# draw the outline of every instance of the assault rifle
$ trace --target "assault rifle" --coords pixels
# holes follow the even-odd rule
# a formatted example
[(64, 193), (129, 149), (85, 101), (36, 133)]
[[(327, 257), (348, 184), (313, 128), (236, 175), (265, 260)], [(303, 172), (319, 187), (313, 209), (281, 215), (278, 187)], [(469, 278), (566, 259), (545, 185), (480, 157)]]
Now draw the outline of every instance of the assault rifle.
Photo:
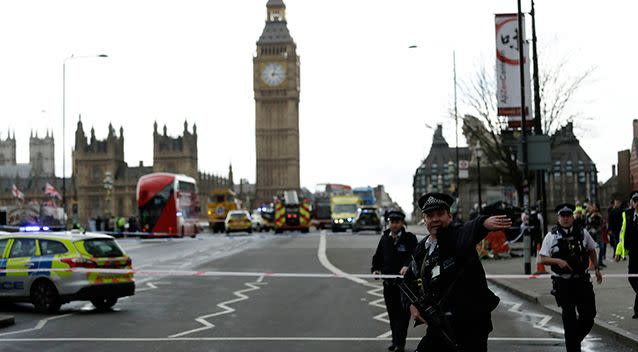
[[(428, 325), (432, 332), (438, 333), (450, 350), (456, 352), (460, 351), (459, 347), (454, 340), (453, 337), (451, 326), (447, 318), (436, 301), (426, 296), (421, 297), (416, 295), (408, 286), (403, 279), (396, 279), (396, 283), (411, 304), (415, 306), (423, 319)], [(419, 322), (415, 322), (415, 326), (419, 325)]]

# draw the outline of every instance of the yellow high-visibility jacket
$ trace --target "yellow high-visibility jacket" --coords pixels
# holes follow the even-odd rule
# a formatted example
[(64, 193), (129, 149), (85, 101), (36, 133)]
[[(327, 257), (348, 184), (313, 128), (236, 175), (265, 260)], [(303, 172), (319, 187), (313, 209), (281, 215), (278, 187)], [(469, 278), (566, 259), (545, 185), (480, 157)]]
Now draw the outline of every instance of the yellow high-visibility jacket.
[(623, 211), (622, 216), (623, 222), (622, 220), (622, 225), (621, 230), (619, 236), (619, 242), (616, 247), (616, 251), (615, 254), (616, 256), (620, 256), (621, 259), (623, 259), (627, 256), (628, 252), (624, 247), (624, 241), (627, 225), (626, 211)]

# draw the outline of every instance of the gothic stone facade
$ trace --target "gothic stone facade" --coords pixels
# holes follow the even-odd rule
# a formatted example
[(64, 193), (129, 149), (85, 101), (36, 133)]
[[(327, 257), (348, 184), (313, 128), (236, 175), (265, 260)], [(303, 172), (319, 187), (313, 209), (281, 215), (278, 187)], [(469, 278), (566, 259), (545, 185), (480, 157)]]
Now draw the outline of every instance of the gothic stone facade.
[[(547, 208), (552, 209), (558, 204), (565, 202), (583, 202), (587, 200), (597, 200), (598, 192), (597, 171), (596, 166), (581, 146), (573, 131), (573, 124), (569, 123), (554, 134), (551, 138), (551, 155), (552, 165), (546, 174)], [(416, 204), (419, 197), (428, 191), (449, 192), (454, 173), (455, 149), (449, 147), (442, 134), (441, 126), (438, 127), (434, 134), (433, 142), (429, 154), (417, 169), (414, 176), (413, 187), (413, 215), (416, 219), (420, 219), (421, 213)], [(481, 158), (481, 196), (483, 203), (490, 203), (499, 200), (516, 203), (515, 189), (511, 185), (503, 184), (503, 177), (490, 167), (488, 161)], [(467, 219), (469, 212), (478, 201), (478, 177), (477, 157), (471, 148), (459, 148), (460, 160), (469, 160), (469, 179), (460, 180), (459, 189), (459, 207), (463, 218)], [(533, 185), (530, 190), (531, 196), (536, 193)]]
[[(154, 166), (145, 166), (140, 162), (139, 166), (131, 167), (124, 161), (124, 131), (121, 127), (118, 135), (110, 124), (108, 136), (103, 140), (96, 139), (93, 127), (88, 138), (85, 134), (81, 120), (79, 120), (75, 136), (75, 146), (73, 152), (73, 202), (77, 204), (79, 222), (86, 224), (90, 218), (109, 216), (126, 216), (137, 215), (136, 188), (138, 179), (142, 176), (154, 172), (163, 172), (180, 173), (193, 177), (197, 180), (202, 213), (199, 215), (205, 215), (208, 196), (213, 188), (229, 186), (229, 178), (199, 172), (197, 162), (197, 128), (193, 124), (193, 132), (189, 131), (185, 121), (183, 135), (176, 137), (168, 136), (166, 125), (161, 136), (157, 130), (157, 123), (154, 124), (153, 136)], [(107, 176), (112, 180), (112, 189), (109, 193), (104, 187)]]
[(18, 189), (24, 193), (27, 201), (36, 201), (41, 203), (50, 199), (50, 197), (44, 194), (44, 189), (47, 182), (61, 192), (62, 179), (54, 177), (55, 163), (54, 158), (55, 142), (52, 132), (47, 131), (44, 137), (39, 137), (37, 132), (31, 132), (29, 143), (29, 157), (30, 163), (26, 164), (20, 164), (16, 163), (16, 154), (17, 150), (16, 145), (15, 132), (12, 137), (9, 134), (5, 140), (0, 140), (0, 207), (16, 205), (16, 200), (11, 191), (14, 183)]

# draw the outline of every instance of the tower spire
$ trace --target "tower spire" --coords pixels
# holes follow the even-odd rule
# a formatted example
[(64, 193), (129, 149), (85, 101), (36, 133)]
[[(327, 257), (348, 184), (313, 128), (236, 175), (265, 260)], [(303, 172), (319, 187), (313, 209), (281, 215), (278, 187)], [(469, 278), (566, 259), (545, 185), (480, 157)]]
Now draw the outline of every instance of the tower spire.
[(266, 24), (262, 33), (257, 43), (258, 45), (269, 44), (283, 44), (287, 43), (292, 44), (294, 43), (287, 27), (286, 16), (285, 12), (286, 8), (283, 0), (269, 0), (266, 6), (267, 8), (267, 13)]

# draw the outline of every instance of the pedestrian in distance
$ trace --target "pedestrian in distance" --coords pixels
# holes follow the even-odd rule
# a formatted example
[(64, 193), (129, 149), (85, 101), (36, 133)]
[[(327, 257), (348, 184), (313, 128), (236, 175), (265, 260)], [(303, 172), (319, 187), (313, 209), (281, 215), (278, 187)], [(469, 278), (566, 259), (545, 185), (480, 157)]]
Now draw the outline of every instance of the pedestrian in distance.
[(557, 304), (562, 310), (562, 316), (566, 349), (569, 352), (581, 351), (581, 344), (592, 328), (596, 314), (595, 297), (590, 274), (588, 270), (590, 261), (595, 268), (595, 273), (598, 284), (602, 283), (602, 275), (597, 264), (596, 244), (587, 230), (576, 223), (574, 217), (574, 211), (576, 207), (572, 204), (564, 203), (555, 208), (559, 223), (545, 236), (540, 252), (541, 264), (550, 265), (553, 272), (552, 280), (553, 288), (551, 292), (555, 297)]
[[(615, 257), (616, 262), (628, 256), (628, 274), (638, 274), (638, 190), (631, 193), (630, 199), (631, 207), (622, 213), (622, 224), (619, 236), (619, 241), (616, 248)], [(628, 279), (631, 286), (636, 293), (633, 310), (634, 310), (633, 319), (638, 319), (638, 277), (629, 277)]]
[(615, 254), (617, 245), (619, 240), (619, 237), (622, 226), (622, 215), (623, 217), (622, 201), (619, 199), (614, 199), (611, 207), (609, 211), (608, 218), (609, 241), (612, 249), (612, 253)]
[(95, 221), (95, 225), (96, 229), (97, 232), (101, 232), (103, 230), (102, 226), (103, 222), (101, 217), (98, 215)]
[(586, 216), (584, 215), (585, 211), (585, 210), (582, 206), (577, 203), (577, 204), (573, 213), (574, 219), (574, 225), (577, 226), (582, 229), (587, 227), (586, 226)]
[(426, 334), (419, 343), (416, 352), (431, 351), (487, 351), (488, 336), (492, 329), (491, 312), (498, 306), (499, 298), (488, 288), (484, 270), (476, 250), (476, 245), (487, 236), (489, 231), (507, 230), (513, 223), (507, 215), (488, 216), (477, 215), (475, 219), (462, 224), (453, 223), (450, 208), (454, 201), (450, 195), (442, 193), (427, 193), (418, 199), (418, 205), (422, 211), (425, 225), (429, 234), (418, 244), (411, 263), (404, 273), (404, 282), (418, 298), (418, 303), (410, 301), (409, 309), (417, 324), (427, 323)]
[[(398, 275), (407, 268), (414, 250), (417, 244), (417, 238), (413, 233), (407, 232), (404, 226), (405, 213), (397, 210), (386, 212), (386, 220), (390, 227), (384, 231), (381, 237), (376, 251), (372, 259), (372, 266), (371, 270), (373, 274), (394, 275)], [(388, 313), (392, 334), (392, 343), (387, 349), (391, 351), (403, 352), (404, 350), (410, 318), (409, 312), (402, 303), (401, 291), (394, 280), (384, 280), (383, 285), (383, 293), (386, 306)]]
[(543, 226), (543, 222), (542, 215), (540, 214), (538, 206), (533, 206), (531, 210), (528, 220), (528, 224), (530, 228), (531, 248), (533, 257), (537, 255), (536, 251), (538, 250), (537, 246), (542, 242), (543, 232), (542, 228)]
[(604, 260), (606, 255), (606, 244), (603, 238), (603, 218), (600, 212), (599, 204), (595, 202), (591, 203), (586, 221), (586, 227), (593, 239), (597, 244), (599, 249), (598, 256), (598, 264), (600, 268), (605, 268)]

